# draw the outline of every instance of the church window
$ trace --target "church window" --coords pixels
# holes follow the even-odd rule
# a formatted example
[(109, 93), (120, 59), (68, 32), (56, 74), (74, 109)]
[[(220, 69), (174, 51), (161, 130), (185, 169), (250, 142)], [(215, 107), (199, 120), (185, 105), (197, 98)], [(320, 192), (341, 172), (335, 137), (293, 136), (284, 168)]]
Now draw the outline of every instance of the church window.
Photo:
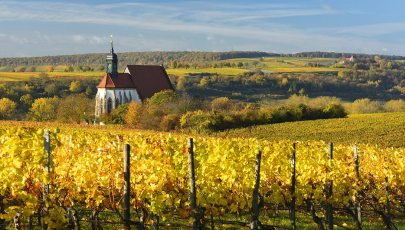
[(115, 108), (117, 108), (120, 104), (119, 103), (119, 99), (117, 98), (116, 97)]
[(107, 103), (107, 112), (110, 113), (112, 109), (112, 99), (110, 98), (108, 98)]
[(102, 97), (100, 104), (101, 109), (100, 114), (103, 113), (104, 113), (105, 109), (104, 101)]
[(123, 104), (122, 100), (122, 96), (120, 91), (120, 104)]
[(129, 99), (130, 103), (132, 100), (132, 96), (130, 92), (129, 94), (130, 100)]

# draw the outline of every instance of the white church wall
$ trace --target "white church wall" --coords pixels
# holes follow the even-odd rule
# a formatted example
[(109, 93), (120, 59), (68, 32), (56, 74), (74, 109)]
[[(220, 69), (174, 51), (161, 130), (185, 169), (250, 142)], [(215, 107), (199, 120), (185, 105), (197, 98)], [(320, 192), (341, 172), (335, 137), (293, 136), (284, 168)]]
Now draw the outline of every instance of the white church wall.
[[(112, 109), (114, 109), (120, 105), (134, 101), (140, 103), (141, 103), (141, 100), (136, 89), (132, 88), (128, 89), (129, 88), (98, 88), (98, 91), (96, 97), (96, 111), (95, 113), (96, 117), (100, 117), (102, 113), (104, 113), (108, 111), (108, 105), (107, 103), (109, 99), (110, 97), (112, 101)], [(118, 99), (120, 103), (116, 104), (116, 103), (116, 99)]]

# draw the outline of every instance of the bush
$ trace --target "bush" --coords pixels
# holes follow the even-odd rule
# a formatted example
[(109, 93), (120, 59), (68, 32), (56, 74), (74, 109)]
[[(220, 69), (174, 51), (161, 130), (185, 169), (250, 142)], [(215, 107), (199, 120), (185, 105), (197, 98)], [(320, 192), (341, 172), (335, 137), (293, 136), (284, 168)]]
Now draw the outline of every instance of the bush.
[(111, 111), (111, 113), (103, 113), (100, 118), (100, 122), (101, 121), (105, 124), (124, 124), (125, 122), (125, 115), (129, 105), (130, 104), (126, 103), (117, 107), (117, 108)]
[(377, 113), (381, 111), (383, 109), (378, 101), (371, 101), (370, 99), (366, 98), (363, 99), (359, 99), (355, 100), (351, 106), (351, 113), (354, 114), (360, 114)]
[(211, 103), (211, 108), (214, 110), (224, 111), (225, 110), (231, 110), (232, 108), (232, 101), (230, 100), (226, 97), (215, 98)]
[(325, 118), (343, 118), (347, 116), (347, 114), (344, 107), (340, 104), (336, 103), (332, 103), (324, 107), (322, 111), (322, 117)]
[(175, 130), (180, 128), (180, 117), (176, 115), (172, 114), (170, 114), (165, 116), (164, 116), (160, 124), (160, 129), (164, 131), (166, 131)]
[(200, 111), (196, 111), (188, 112), (181, 117), (180, 122), (181, 128), (186, 130), (190, 130), (190, 131), (199, 133), (212, 132), (220, 130), (223, 123), (223, 116), (215, 112), (209, 113), (204, 113), (203, 111), (199, 110)]

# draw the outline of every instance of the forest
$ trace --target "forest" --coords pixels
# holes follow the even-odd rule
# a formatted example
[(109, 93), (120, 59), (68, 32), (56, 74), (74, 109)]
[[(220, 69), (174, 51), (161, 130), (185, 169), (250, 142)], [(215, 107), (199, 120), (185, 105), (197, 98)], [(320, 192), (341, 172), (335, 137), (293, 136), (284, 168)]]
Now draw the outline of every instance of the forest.
[[(370, 54), (350, 53), (318, 52), (306, 52), (291, 54), (282, 54), (253, 51), (214, 52), (189, 52), (191, 51), (169, 52), (154, 51), (152, 52), (132, 52), (118, 53), (120, 66), (124, 66), (128, 64), (157, 64), (161, 63), (165, 65), (169, 65), (171, 61), (194, 63), (198, 63), (205, 62), (239, 58), (281, 57), (308, 58), (340, 58), (344, 57), (348, 58), (353, 55), (357, 58), (373, 58), (377, 55)], [(104, 65), (106, 53), (94, 53), (92, 54), (62, 55), (58, 56), (30, 57), (14, 58), (0, 58), (0, 67), (5, 66), (16, 66), (39, 65), (83, 65), (95, 67), (96, 66)], [(378, 55), (381, 59), (390, 60), (405, 60), (405, 56)]]

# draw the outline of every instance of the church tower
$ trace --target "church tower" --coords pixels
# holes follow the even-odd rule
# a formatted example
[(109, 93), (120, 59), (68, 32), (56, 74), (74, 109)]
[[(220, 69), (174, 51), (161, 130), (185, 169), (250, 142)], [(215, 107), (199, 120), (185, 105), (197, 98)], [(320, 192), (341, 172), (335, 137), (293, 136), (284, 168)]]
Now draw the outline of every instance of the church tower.
[(117, 63), (118, 61), (117, 56), (114, 52), (113, 45), (112, 34), (111, 37), (111, 47), (110, 54), (108, 54), (106, 59), (107, 65), (106, 72), (111, 74), (112, 79), (113, 78), (117, 78), (118, 76), (117, 67)]

